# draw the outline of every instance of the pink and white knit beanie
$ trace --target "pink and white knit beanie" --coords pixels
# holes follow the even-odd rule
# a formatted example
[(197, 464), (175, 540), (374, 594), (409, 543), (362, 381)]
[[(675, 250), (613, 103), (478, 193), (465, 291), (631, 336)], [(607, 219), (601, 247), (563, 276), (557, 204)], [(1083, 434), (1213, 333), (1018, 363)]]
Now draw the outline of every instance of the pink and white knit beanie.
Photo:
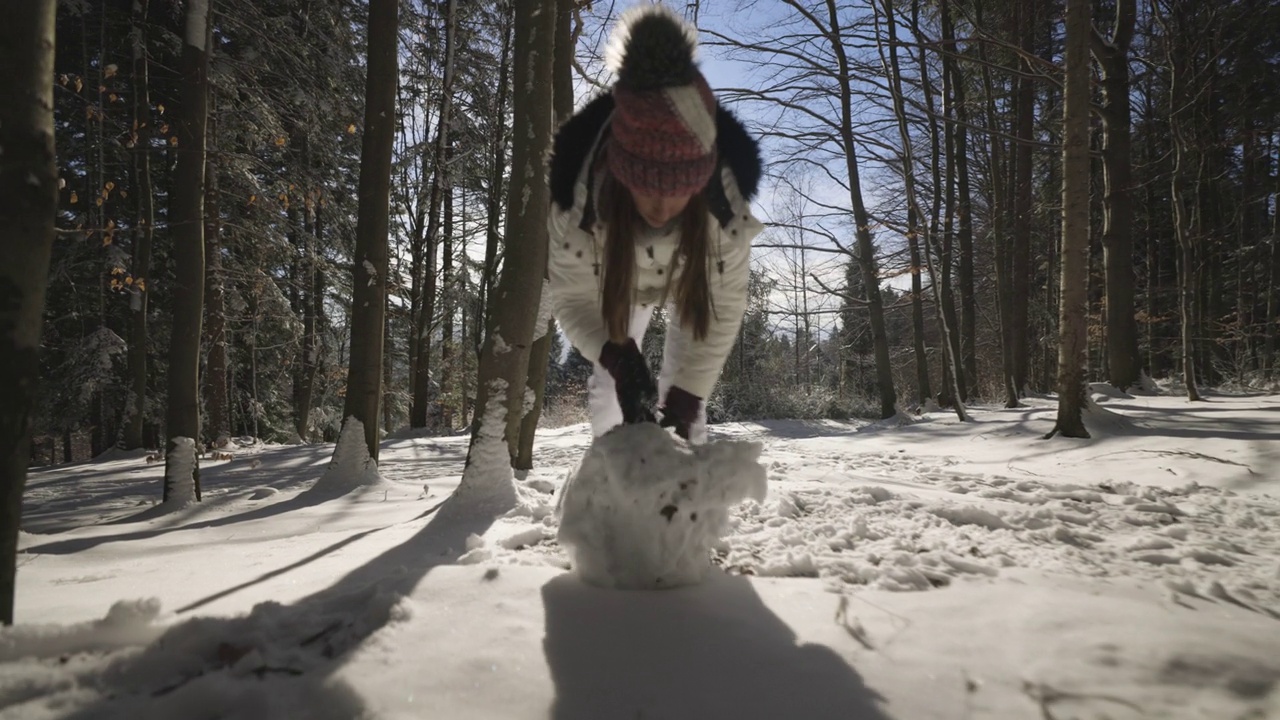
[(636, 192), (664, 197), (695, 194), (706, 185), (716, 165), (716, 100), (694, 61), (697, 46), (696, 29), (664, 6), (644, 5), (625, 11), (611, 35), (607, 59), (617, 78), (613, 91), (615, 106), (607, 152), (609, 170), (622, 184)]

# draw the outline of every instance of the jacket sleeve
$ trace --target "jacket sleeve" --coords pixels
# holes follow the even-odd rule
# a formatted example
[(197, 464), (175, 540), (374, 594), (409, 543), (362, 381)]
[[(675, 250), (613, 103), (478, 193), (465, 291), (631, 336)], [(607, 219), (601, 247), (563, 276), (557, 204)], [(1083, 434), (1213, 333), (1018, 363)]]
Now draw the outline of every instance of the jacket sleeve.
[(713, 252), (709, 265), (714, 313), (706, 337), (700, 341), (694, 339), (692, 329), (682, 327), (674, 312), (668, 326), (664, 361), (673, 364), (672, 384), (706, 400), (713, 390), (728, 355), (732, 350), (747, 305), (751, 246), (752, 241), (764, 226), (752, 215), (738, 192), (731, 173), (726, 171), (724, 181), (728, 190), (736, 197), (734, 219), (725, 227), (712, 230), (719, 233), (719, 253)]
[(601, 312), (598, 269), (593, 238), (578, 230), (573, 219), (581, 213), (571, 208), (565, 211), (553, 203), (548, 220), (549, 239), (550, 243), (548, 264), (549, 282), (553, 313), (572, 345), (585, 357), (593, 362), (597, 360), (608, 337)]

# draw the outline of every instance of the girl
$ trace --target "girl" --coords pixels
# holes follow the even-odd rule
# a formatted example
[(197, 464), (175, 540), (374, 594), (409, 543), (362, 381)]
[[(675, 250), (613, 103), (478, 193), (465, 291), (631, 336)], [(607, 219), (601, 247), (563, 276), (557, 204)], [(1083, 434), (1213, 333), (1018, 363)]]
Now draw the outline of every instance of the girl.
[[(588, 387), (593, 431), (597, 437), (619, 424), (654, 421), (653, 407), (659, 405), (662, 423), (693, 444), (706, 441), (704, 400), (710, 395), (737, 334), (746, 305), (751, 240), (763, 229), (748, 208), (761, 172), (757, 144), (731, 114), (719, 106), (695, 63), (696, 29), (662, 6), (642, 6), (624, 13), (610, 39), (609, 63), (618, 79), (612, 89), (594, 99), (561, 126), (555, 139), (550, 165), (551, 192), (549, 278), (553, 311), (570, 342), (596, 366)], [(656, 385), (638, 345), (658, 304), (667, 305), (668, 324), (661, 371)]]

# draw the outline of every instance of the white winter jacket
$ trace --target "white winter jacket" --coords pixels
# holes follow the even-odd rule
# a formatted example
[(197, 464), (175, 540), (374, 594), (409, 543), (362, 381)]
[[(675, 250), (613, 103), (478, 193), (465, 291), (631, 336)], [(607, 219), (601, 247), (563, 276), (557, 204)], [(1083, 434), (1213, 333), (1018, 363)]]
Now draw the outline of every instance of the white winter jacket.
[[(764, 226), (750, 212), (749, 201), (760, 175), (757, 146), (734, 117), (721, 108), (717, 112), (719, 164), (706, 189), (709, 211), (711, 295), (714, 311), (706, 338), (695, 340), (691, 329), (682, 328), (675, 312), (669, 312), (667, 351), (664, 363), (674, 370), (673, 384), (705, 400), (710, 395), (734, 343), (746, 308), (751, 242)], [(608, 229), (595, 219), (595, 200), (600, 180), (593, 168), (607, 131), (614, 103), (610, 94), (597, 97), (562, 126), (555, 139), (550, 176), (553, 201), (549, 218), (549, 283), (553, 312), (571, 343), (587, 358), (595, 361), (608, 338), (601, 310), (601, 286), (604, 249)], [(674, 223), (671, 231), (639, 236), (636, 245), (636, 304), (646, 306), (674, 297), (672, 274), (679, 275), (680, 264), (671, 262), (679, 243), (679, 223)]]

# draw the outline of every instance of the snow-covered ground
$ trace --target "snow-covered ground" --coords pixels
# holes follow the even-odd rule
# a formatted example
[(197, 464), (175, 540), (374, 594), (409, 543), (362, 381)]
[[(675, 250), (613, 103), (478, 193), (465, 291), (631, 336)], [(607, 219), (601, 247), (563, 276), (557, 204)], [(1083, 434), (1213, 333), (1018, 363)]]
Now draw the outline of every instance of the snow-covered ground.
[(1091, 440), (1040, 439), (1053, 424), (1054, 402), (1032, 398), (1023, 409), (975, 408), (973, 424), (936, 412), (911, 425), (784, 421), (718, 426), (712, 436), (760, 441), (769, 475), (769, 498), (735, 510), (714, 559), (724, 570), (700, 586), (630, 593), (588, 587), (568, 571), (553, 515), (558, 488), (588, 447), (585, 425), (542, 432), (534, 471), (521, 484), (522, 510), (494, 522), (434, 513), (460, 479), (466, 438), (389, 438), (381, 450), (380, 481), (344, 498), (310, 490), (329, 464), (333, 446), (241, 447), (231, 461), (203, 461), (204, 503), (171, 513), (155, 506), (164, 467), (139, 452), (32, 473), (20, 546), (16, 628), (0, 631), (0, 718), (516, 718), (589, 719), (890, 718), (1197, 718), (1233, 720), (1280, 718), (1280, 396), (1220, 394), (1194, 406), (1176, 396), (1132, 397), (1096, 391)]

